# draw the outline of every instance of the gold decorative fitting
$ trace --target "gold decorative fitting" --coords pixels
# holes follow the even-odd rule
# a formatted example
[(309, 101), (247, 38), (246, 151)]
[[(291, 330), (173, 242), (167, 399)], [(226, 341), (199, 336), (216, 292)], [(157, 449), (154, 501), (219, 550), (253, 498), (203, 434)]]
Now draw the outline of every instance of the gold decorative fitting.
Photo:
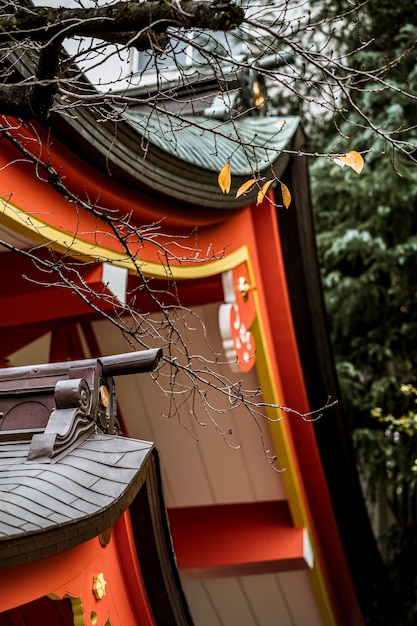
[(100, 403), (103, 408), (107, 408), (109, 404), (109, 393), (108, 388), (104, 385), (100, 385), (99, 390), (99, 397)]
[(245, 301), (247, 300), (249, 296), (249, 292), (254, 290), (256, 288), (253, 286), (249, 285), (245, 277), (241, 276), (238, 281), (238, 289), (241, 295), (243, 300)]
[(105, 595), (106, 592), (105, 589), (107, 583), (105, 579), (104, 580), (104, 575), (103, 573), (99, 573), (93, 577), (93, 583), (92, 590), (95, 597), (98, 600), (102, 599)]

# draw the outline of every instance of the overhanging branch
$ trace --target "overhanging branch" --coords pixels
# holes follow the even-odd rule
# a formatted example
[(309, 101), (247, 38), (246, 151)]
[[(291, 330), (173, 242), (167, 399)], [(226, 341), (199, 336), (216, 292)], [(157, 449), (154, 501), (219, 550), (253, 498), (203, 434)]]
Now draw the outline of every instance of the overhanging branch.
[(195, 29), (205, 29), (215, 31), (228, 31), (238, 26), (244, 19), (244, 10), (228, 0), (184, 0), (171, 3), (165, 0), (141, 2), (130, 0), (89, 9), (82, 8), (24, 7), (17, 6), (14, 12), (0, 15), (0, 42), (12, 46), (23, 42), (29, 51), (33, 42), (33, 58), (37, 58), (35, 75), (30, 82), (8, 82), (0, 88), (0, 114), (11, 115), (24, 119), (47, 117), (58, 88), (61, 45), (64, 39), (72, 37), (90, 37), (143, 50), (154, 49), (158, 52), (165, 48), (169, 40), (168, 28)]
[(193, 28), (224, 31), (228, 31), (239, 26), (244, 17), (243, 9), (232, 3), (221, 0), (209, 2), (202, 0), (183, 0), (172, 4), (164, 0), (147, 2), (127, 1), (91, 9), (67, 8), (32, 7), (28, 10), (19, 8), (14, 14), (0, 16), (0, 43), (12, 40), (19, 41), (30, 39), (39, 42), (47, 42), (56, 37), (62, 39), (75, 36), (100, 38), (106, 41), (109, 34), (113, 41), (117, 34), (138, 33), (151, 28), (157, 32), (163, 32), (170, 27), (189, 29)]

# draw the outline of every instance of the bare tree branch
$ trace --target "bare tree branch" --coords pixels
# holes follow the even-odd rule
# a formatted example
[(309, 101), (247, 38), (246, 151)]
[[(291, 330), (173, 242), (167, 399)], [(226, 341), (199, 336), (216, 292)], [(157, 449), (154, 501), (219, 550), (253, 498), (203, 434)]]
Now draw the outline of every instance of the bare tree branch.
[(36, 65), (34, 81), (3, 85), (0, 89), (0, 112), (6, 115), (14, 115), (22, 119), (41, 118), (47, 117), (58, 89), (60, 76), (61, 46), (64, 40), (71, 37), (89, 37), (142, 50), (153, 50), (160, 54), (169, 42), (167, 31), (170, 27), (188, 29), (194, 28), (227, 31), (239, 26), (245, 16), (242, 8), (223, 0), (206, 1), (202, 0), (186, 0), (171, 3), (161, 0), (145, 2), (128, 1), (92, 8), (62, 8), (30, 6), (23, 8), (16, 3), (8, 2), (0, 19), (0, 44), (19, 43), (32, 48), (32, 59)]
[[(27, 9), (18, 8), (11, 14), (0, 15), (0, 42), (21, 41), (28, 39), (44, 43), (56, 38), (61, 39), (77, 36), (84, 37), (94, 37), (126, 44), (126, 36), (133, 47), (137, 44), (134, 34), (151, 28), (156, 32), (164, 32), (170, 27), (190, 29), (194, 28), (227, 31), (239, 26), (244, 16), (243, 8), (223, 0), (215, 0), (208, 2), (204, 0), (182, 0), (176, 3), (170, 3), (162, 0), (158, 1), (139, 2), (132, 0), (93, 8), (71, 8), (31, 7)], [(148, 38), (147, 47), (142, 49), (152, 48), (151, 39)], [(118, 34), (123, 38), (118, 42)]]

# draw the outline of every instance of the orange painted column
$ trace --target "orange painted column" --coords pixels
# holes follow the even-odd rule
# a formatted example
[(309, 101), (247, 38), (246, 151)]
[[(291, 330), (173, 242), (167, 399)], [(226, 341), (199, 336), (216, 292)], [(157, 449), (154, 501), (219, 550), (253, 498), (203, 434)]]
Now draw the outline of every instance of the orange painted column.
[[(342, 545), (312, 423), (304, 420), (298, 415), (289, 413), (284, 416), (284, 424), (302, 503), (300, 512), (295, 514), (296, 525), (301, 523), (309, 528), (321, 570), (321, 579), (325, 585), (337, 624), (362, 624), (363, 620)], [(265, 200), (261, 207), (253, 207), (252, 215), (256, 244), (252, 256), (258, 296), (265, 323), (266, 338), (270, 351), (274, 376), (281, 386), (283, 394), (281, 400), (284, 405), (304, 414), (320, 407), (310, 407), (304, 380), (304, 376), (309, 374), (303, 372), (298, 351), (287, 287), (287, 279), (280, 246), (276, 207)], [(303, 519), (297, 519), (299, 513)]]

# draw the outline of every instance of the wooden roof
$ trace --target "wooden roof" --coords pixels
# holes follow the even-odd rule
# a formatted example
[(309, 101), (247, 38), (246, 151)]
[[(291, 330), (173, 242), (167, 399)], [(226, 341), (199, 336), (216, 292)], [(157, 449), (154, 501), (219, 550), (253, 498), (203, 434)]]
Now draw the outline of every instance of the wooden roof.
[[(235, 199), (235, 193), (239, 186), (255, 174), (263, 175), (273, 167), (277, 179), (283, 174), (289, 158), (286, 150), (296, 150), (292, 140), (300, 121), (298, 117), (278, 118), (280, 117), (240, 119), (224, 122), (205, 116), (182, 115), (178, 117), (166, 114), (146, 116), (132, 111), (122, 113), (118, 122), (104, 121), (98, 124), (93, 110), (83, 107), (78, 109), (76, 116), (53, 118), (55, 135), (71, 149), (82, 152), (87, 160), (106, 173), (136, 189), (144, 190), (149, 194), (169, 199), (173, 209), (178, 205), (189, 208), (196, 205), (212, 210), (221, 209), (227, 211), (244, 207), (256, 198), (256, 190)], [(217, 175), (224, 163), (230, 161), (234, 176), (231, 195), (224, 195), (217, 185)]]
[(152, 444), (122, 437), (94, 434), (56, 463), (26, 462), (31, 441), (21, 442), (0, 442), (0, 482), (2, 495), (0, 513), (0, 569), (13, 567), (63, 551), (99, 535), (111, 527), (133, 501), (145, 480), (147, 463), (153, 448)]

